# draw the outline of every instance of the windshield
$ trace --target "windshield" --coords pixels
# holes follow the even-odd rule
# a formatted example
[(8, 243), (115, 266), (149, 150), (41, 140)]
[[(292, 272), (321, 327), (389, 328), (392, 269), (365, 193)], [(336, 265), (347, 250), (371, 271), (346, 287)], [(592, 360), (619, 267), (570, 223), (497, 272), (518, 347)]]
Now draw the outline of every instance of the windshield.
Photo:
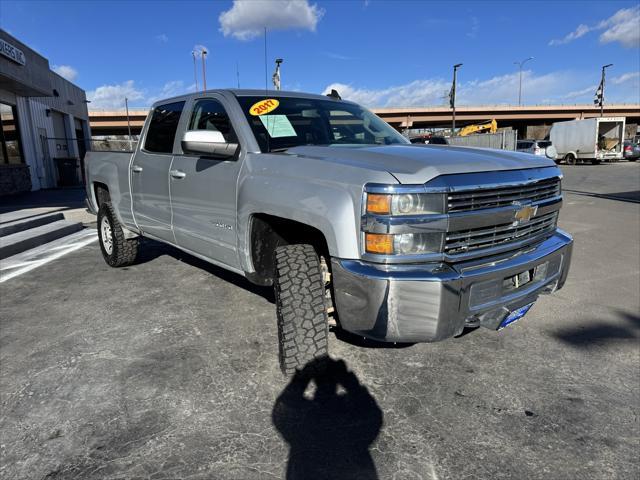
[(307, 145), (343, 145), (348, 146), (406, 144), (410, 142), (389, 125), (371, 112), (357, 105), (333, 100), (326, 100), (271, 96), (267, 97), (241, 96), (238, 101), (260, 146), (262, 152), (282, 151), (293, 147)]

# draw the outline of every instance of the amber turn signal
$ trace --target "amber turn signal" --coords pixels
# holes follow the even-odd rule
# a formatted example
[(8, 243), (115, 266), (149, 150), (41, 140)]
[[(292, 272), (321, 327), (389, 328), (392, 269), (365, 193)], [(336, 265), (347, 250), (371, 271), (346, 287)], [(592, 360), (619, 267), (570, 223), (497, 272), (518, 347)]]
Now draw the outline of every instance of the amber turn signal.
[(367, 194), (367, 213), (380, 214), (390, 214), (391, 195), (379, 194)]
[(393, 236), (388, 234), (383, 234), (365, 233), (366, 249), (367, 253), (382, 254), (388, 255), (393, 254), (394, 249), (393, 242)]

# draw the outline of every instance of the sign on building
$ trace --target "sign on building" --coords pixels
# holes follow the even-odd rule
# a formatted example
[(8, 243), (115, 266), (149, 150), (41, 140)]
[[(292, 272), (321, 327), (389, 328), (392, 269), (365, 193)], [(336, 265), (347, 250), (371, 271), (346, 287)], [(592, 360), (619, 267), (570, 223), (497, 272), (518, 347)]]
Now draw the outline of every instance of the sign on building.
[(24, 66), (26, 63), (25, 55), (21, 50), (2, 39), (0, 39), (0, 53), (11, 60), (19, 64)]

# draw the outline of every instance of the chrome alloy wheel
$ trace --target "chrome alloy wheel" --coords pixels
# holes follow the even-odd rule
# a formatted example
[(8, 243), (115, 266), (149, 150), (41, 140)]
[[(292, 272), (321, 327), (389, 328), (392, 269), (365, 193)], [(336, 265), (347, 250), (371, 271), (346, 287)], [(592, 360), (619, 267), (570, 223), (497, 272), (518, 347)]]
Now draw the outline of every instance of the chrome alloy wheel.
[(111, 255), (113, 251), (113, 235), (112, 228), (106, 216), (105, 215), (102, 219), (100, 227), (101, 231), (101, 238), (103, 247), (105, 251), (108, 255)]

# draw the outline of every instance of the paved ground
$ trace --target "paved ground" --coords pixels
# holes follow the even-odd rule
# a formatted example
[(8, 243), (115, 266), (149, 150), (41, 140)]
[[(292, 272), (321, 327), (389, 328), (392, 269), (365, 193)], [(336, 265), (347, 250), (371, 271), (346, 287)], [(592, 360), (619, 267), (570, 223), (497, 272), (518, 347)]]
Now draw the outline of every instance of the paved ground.
[(568, 479), (639, 478), (640, 331), (639, 268), (640, 204), (596, 196), (640, 190), (640, 165), (625, 164), (567, 167), (565, 185), (568, 192), (560, 224), (575, 235), (574, 263), (567, 286), (552, 297), (543, 297), (523, 321), (499, 333), (481, 330), (438, 344), (420, 344), (405, 348), (362, 348), (331, 338), (332, 353), (334, 378), (345, 387), (338, 396), (333, 385), (318, 385), (315, 400), (298, 380), (287, 384), (276, 367), (276, 317), (269, 292), (255, 288), (239, 278), (164, 247), (150, 245), (141, 264), (115, 271), (104, 265), (96, 243), (0, 285), (1, 477), (5, 479), (170, 479), (249, 479), (314, 477), (320, 472), (331, 479), (350, 478), (355, 467), (367, 478), (392, 479)]

